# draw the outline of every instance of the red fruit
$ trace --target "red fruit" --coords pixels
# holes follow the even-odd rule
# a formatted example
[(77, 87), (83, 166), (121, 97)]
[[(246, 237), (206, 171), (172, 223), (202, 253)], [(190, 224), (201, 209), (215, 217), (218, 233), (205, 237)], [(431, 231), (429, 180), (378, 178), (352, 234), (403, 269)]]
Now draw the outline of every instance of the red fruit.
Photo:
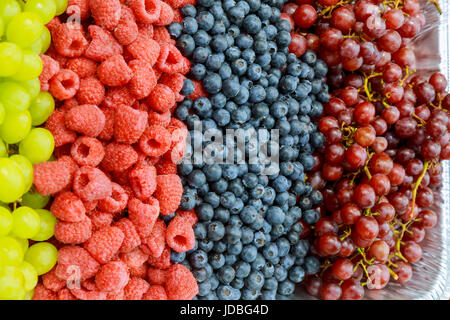
[(64, 57), (73, 58), (82, 56), (88, 46), (88, 43), (83, 33), (83, 29), (81, 25), (77, 23), (65, 23), (56, 25), (52, 30), (52, 44), (58, 53)]
[[(88, 279), (94, 276), (99, 271), (100, 265), (84, 248), (77, 246), (66, 246), (59, 249), (58, 254), (58, 263), (56, 267), (55, 272), (58, 278), (66, 280), (71, 279), (71, 281)], [(73, 278), (74, 275), (79, 276), (79, 279)]]
[(189, 300), (193, 298), (198, 292), (198, 286), (196, 281), (191, 272), (184, 266), (179, 264), (175, 264), (169, 268), (166, 281), (165, 288), (167, 293), (167, 297), (171, 300)]
[(70, 59), (67, 63), (66, 68), (76, 73), (79, 77), (81, 79), (95, 76), (95, 75), (97, 68), (97, 63), (94, 61), (90, 59), (84, 57), (80, 57), (78, 58)]
[(125, 287), (129, 280), (129, 273), (125, 264), (120, 261), (115, 262), (110, 262), (102, 266), (96, 276), (95, 281), (97, 288), (104, 292), (117, 292)]
[(110, 196), (112, 193), (112, 187), (110, 179), (100, 170), (93, 167), (85, 166), (78, 169), (75, 173), (73, 184), (73, 189), (75, 194), (79, 196), (82, 200), (87, 201), (100, 200)]
[(146, 61), (150, 67), (153, 67), (158, 59), (161, 51), (160, 44), (156, 41), (145, 36), (140, 34), (134, 42), (127, 46), (127, 51), (133, 58)]
[(122, 45), (128, 45), (135, 41), (138, 36), (138, 27), (135, 20), (133, 12), (128, 6), (122, 5), (121, 8), (121, 16), (119, 22), (117, 26), (114, 30), (114, 35), (118, 42)]
[(72, 71), (67, 69), (61, 69), (49, 82), (49, 91), (56, 99), (61, 100), (66, 100), (74, 97), (79, 89), (80, 83), (78, 75)]
[(111, 213), (115, 213), (120, 211), (126, 208), (129, 196), (128, 194), (119, 184), (112, 182), (112, 192), (111, 196), (101, 199), (98, 203), (98, 207), (102, 210)]
[(130, 171), (129, 176), (129, 180), (135, 196), (139, 199), (143, 201), (149, 199), (154, 192), (156, 188), (156, 170), (154, 166), (148, 165), (137, 165)]
[(68, 222), (79, 222), (85, 219), (86, 217), (85, 213), (86, 211), (82, 201), (76, 195), (71, 192), (64, 192), (56, 197), (53, 202), (50, 209), (53, 215), (59, 219)]
[(103, 264), (113, 259), (118, 252), (123, 242), (124, 238), (124, 234), (119, 228), (115, 227), (107, 227), (93, 233), (92, 237), (84, 244), (84, 248), (98, 261)]
[(99, 140), (90, 137), (82, 136), (77, 139), (72, 145), (71, 149), (71, 153), (72, 157), (78, 165), (83, 166), (91, 166), (95, 167), (101, 162), (105, 154), (103, 146)]
[(154, 88), (147, 100), (149, 107), (154, 111), (161, 113), (167, 112), (175, 103), (175, 96), (173, 91), (167, 86), (163, 84), (157, 84)]
[(34, 289), (34, 292), (32, 300), (58, 300), (57, 296), (56, 295), (53, 291), (49, 290), (46, 288), (40, 283), (38, 283)]
[(66, 113), (65, 118), (65, 124), (67, 128), (77, 132), (84, 135), (92, 137), (96, 137), (104, 129), (105, 123), (105, 117), (103, 113), (97, 106), (93, 105), (81, 105), (72, 108)]
[(132, 221), (135, 226), (137, 231), (141, 238), (145, 238), (149, 236), (152, 232), (156, 221), (159, 215), (160, 211), (159, 205), (157, 200), (153, 198), (148, 199), (145, 203), (136, 198), (132, 198), (128, 204), (129, 219)]
[(133, 94), (136, 99), (141, 99), (145, 98), (150, 94), (157, 84), (157, 80), (155, 74), (153, 70), (146, 61), (142, 60), (131, 60), (128, 65), (132, 71), (133, 69), (133, 77), (130, 81), (128, 85), (129, 90)]
[(146, 248), (151, 256), (155, 257), (159, 257), (162, 253), (164, 249), (165, 245), (165, 235), (167, 227), (163, 221), (159, 219), (157, 219), (154, 224), (153, 228), (150, 235), (143, 241), (147, 247)]
[(174, 212), (178, 207), (180, 203), (183, 190), (182, 184), (179, 176), (175, 175), (163, 175), (156, 178), (157, 182), (157, 186), (154, 194), (155, 198), (159, 201), (160, 211), (161, 215), (168, 215)]
[(147, 118), (148, 116), (146, 112), (133, 109), (133, 108), (125, 106), (119, 106), (116, 110), (115, 118), (114, 133), (114, 137), (117, 142), (122, 143), (132, 144), (138, 141), (141, 136), (144, 132), (147, 125)]
[(167, 228), (166, 235), (166, 239), (168, 246), (172, 249), (177, 252), (185, 252), (190, 250), (194, 248), (195, 242), (195, 237), (193, 229), (191, 223), (187, 219), (176, 217), (171, 220)]
[(315, 23), (317, 19), (317, 15), (316, 10), (314, 7), (308, 4), (301, 4), (295, 11), (293, 15), (294, 20), (297, 26), (301, 28), (309, 28)]
[(150, 24), (148, 23), (153, 23), (158, 20), (161, 12), (161, 2), (158, 0), (128, 0), (127, 4), (133, 11), (137, 21), (143, 23)]
[(151, 285), (147, 291), (142, 297), (142, 300), (168, 300), (168, 299), (165, 288), (163, 286), (159, 285)]
[(142, 300), (142, 296), (147, 292), (150, 286), (148, 282), (146, 280), (136, 277), (131, 277), (127, 284), (124, 288), (124, 296), (125, 300)]
[(101, 62), (115, 55), (123, 55), (123, 50), (122, 46), (118, 43), (111, 33), (100, 27), (96, 25), (91, 25), (88, 27), (88, 31), (92, 39), (85, 53), (85, 57), (91, 59), (95, 61)]
[(148, 127), (144, 133), (141, 137), (139, 141), (139, 146), (141, 151), (145, 153), (147, 156), (154, 157), (158, 157), (162, 155), (168, 151), (171, 145), (171, 135), (164, 127), (156, 125)]
[(100, 0), (89, 0), (89, 6), (96, 24), (108, 30), (112, 30), (118, 25), (121, 15), (121, 4), (119, 0), (110, 0), (106, 1)]
[(122, 218), (122, 219), (116, 222), (113, 226), (117, 227), (117, 228), (121, 229), (124, 235), (124, 240), (121, 247), (120, 247), (119, 251), (123, 253), (130, 252), (141, 244), (141, 240), (137, 231), (134, 225), (130, 220), (126, 218)]
[(69, 167), (67, 167), (65, 163), (61, 161), (55, 161), (51, 162), (42, 162), (34, 165), (33, 177), (33, 181), (36, 188), (39, 194), (44, 195), (49, 195), (54, 194), (62, 190), (70, 183), (71, 179), (71, 172)]
[(123, 144), (112, 142), (105, 147), (105, 155), (103, 160), (101, 164), (102, 168), (107, 171), (115, 171), (122, 172), (129, 168), (138, 161), (138, 155), (134, 148), (127, 144)]

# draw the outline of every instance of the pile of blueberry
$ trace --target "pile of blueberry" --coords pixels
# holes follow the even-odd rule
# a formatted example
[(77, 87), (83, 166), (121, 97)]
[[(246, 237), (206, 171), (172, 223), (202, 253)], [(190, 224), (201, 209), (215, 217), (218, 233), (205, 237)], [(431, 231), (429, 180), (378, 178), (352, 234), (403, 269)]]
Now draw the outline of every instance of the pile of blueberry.
[[(306, 275), (315, 274), (319, 268), (319, 259), (308, 255), (309, 241), (300, 238), (304, 227), (300, 220), (310, 225), (320, 218), (316, 207), (322, 203), (322, 195), (306, 182), (306, 172), (314, 166), (313, 151), (324, 144), (324, 137), (311, 120), (320, 116), (329, 97), (327, 85), (322, 81), (327, 72), (326, 64), (311, 51), (298, 58), (287, 49), (291, 41), (289, 22), (280, 18), (280, 10), (287, 0), (197, 0), (197, 7), (189, 5), (182, 8), (183, 22), (170, 24), (169, 31), (176, 40), (178, 46), (192, 62), (190, 77), (201, 81), (210, 98), (203, 97), (193, 101), (187, 98), (176, 108), (175, 115), (187, 124), (192, 138), (199, 134), (194, 131), (195, 122), (201, 121), (203, 131), (213, 128), (221, 130), (242, 128), (247, 129), (279, 129), (279, 172), (271, 175), (262, 174), (264, 164), (183, 164), (178, 167), (184, 186), (181, 210), (196, 210), (199, 221), (194, 228), (197, 241), (194, 249), (185, 254), (172, 253), (173, 262), (182, 263), (192, 270), (199, 284), (198, 299), (237, 300), (276, 299), (278, 295), (289, 296)], [(192, 81), (186, 80), (181, 93), (189, 95), (195, 90)]]

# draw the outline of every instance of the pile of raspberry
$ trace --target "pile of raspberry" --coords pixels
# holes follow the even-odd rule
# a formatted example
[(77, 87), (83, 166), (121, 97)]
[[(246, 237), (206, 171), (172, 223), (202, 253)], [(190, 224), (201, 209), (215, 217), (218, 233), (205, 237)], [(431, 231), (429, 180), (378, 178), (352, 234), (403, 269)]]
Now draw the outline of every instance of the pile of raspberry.
[[(192, 299), (198, 292), (197, 282), (185, 266), (171, 263), (171, 252), (181, 253), (193, 249), (195, 241), (193, 227), (197, 219), (194, 212), (177, 211), (183, 191), (182, 183), (177, 173), (177, 166), (184, 154), (187, 130), (184, 124), (171, 116), (177, 102), (185, 98), (180, 92), (183, 88), (190, 65), (177, 48), (165, 27), (174, 21), (182, 21), (178, 8), (189, 2), (150, 0), (70, 0), (67, 12), (47, 25), (52, 35), (52, 45), (42, 58), (44, 70), (40, 78), (42, 89), (50, 92), (56, 100), (56, 109), (44, 126), (55, 136), (55, 160), (37, 164), (34, 168), (34, 184), (40, 194), (54, 196), (50, 210), (58, 218), (54, 241), (59, 250), (57, 265), (47, 274), (43, 275), (35, 290), (34, 299), (83, 299), (127, 299), (131, 300), (176, 299)], [(71, 13), (80, 13), (81, 23), (75, 22)]]

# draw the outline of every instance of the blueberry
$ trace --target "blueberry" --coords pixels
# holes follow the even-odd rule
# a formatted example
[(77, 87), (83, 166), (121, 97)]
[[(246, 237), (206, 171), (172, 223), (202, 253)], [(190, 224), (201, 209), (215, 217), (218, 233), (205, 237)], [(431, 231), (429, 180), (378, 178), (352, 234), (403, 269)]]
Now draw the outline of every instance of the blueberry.
[(196, 21), (198, 25), (198, 28), (205, 31), (209, 31), (213, 28), (215, 20), (213, 15), (210, 12), (206, 11), (202, 11), (198, 13), (196, 17)]
[(280, 265), (276, 265), (275, 267), (274, 274), (275, 279), (279, 282), (281, 282), (285, 280), (287, 278), (288, 274), (286, 269)]
[(207, 234), (206, 226), (202, 223), (198, 223), (193, 226), (194, 233), (197, 239), (205, 239)]
[(231, 22), (237, 25), (241, 25), (245, 16), (245, 11), (242, 7), (236, 6), (234, 6), (227, 11), (227, 15)]
[[(199, 269), (194, 269), (193, 268), (192, 273), (194, 277), (197, 281), (197, 282), (201, 282), (205, 281), (208, 277), (207, 278), (207, 273), (205, 268), (197, 268)], [(173, 250), (171, 254), (174, 252)]]
[(242, 26), (245, 31), (250, 34), (255, 34), (259, 32), (261, 28), (261, 22), (260, 18), (256, 15), (255, 14), (251, 14), (249, 15), (248, 15), (244, 18)]
[(312, 146), (315, 148), (317, 148), (323, 146), (325, 142), (325, 136), (320, 132), (314, 132), (310, 137), (310, 141)]
[(250, 196), (254, 199), (262, 199), (264, 195), (265, 191), (265, 189), (263, 185), (257, 184), (255, 187), (250, 190)]
[(197, 250), (191, 254), (189, 258), (191, 265), (195, 268), (202, 268), (208, 263), (208, 259), (207, 255), (204, 251), (200, 250)]
[(180, 93), (185, 96), (188, 96), (194, 92), (194, 85), (192, 81), (188, 79), (187, 79), (185, 80), (184, 80), (182, 89), (181, 89)]
[(224, 193), (227, 189), (228, 184), (226, 180), (222, 178), (217, 181), (213, 183), (212, 184), (211, 189), (212, 187), (212, 191), (213, 191), (220, 195)]
[(247, 61), (241, 58), (239, 58), (232, 62), (230, 66), (234, 74), (236, 74), (239, 76), (240, 76), (246, 73), (247, 69)]
[(317, 61), (314, 66), (314, 69), (316, 77), (321, 78), (327, 75), (328, 69), (326, 63), (321, 60), (317, 60)]
[(235, 44), (241, 49), (248, 49), (252, 47), (253, 43), (253, 39), (250, 35), (242, 34), (242, 33), (238, 35), (235, 40)]
[(236, 199), (235, 203), (233, 205), (230, 209), (231, 213), (234, 214), (239, 214), (243, 208), (244, 207), (245, 191), (241, 196), (241, 198)]
[(197, 12), (196, 8), (192, 5), (186, 5), (182, 7), (180, 11), (182, 16), (185, 17), (195, 17), (197, 13)]
[(185, 259), (186, 255), (185, 251), (180, 253), (175, 251), (171, 251), (171, 255), (170, 256), (171, 262), (175, 264), (180, 263)]
[[(205, 64), (206, 68), (211, 71), (218, 71), (221, 69), (220, 68), (224, 62), (225, 58), (224, 54), (220, 53), (216, 53), (208, 56), (208, 57)], [(220, 80), (223, 79), (219, 76), (221, 75), (217, 75), (220, 79)]]
[(220, 2), (216, 2), (209, 8), (209, 12), (213, 15), (215, 19), (219, 19), (224, 15), (224, 11)]
[(216, 276), (214, 275), (212, 275), (209, 279), (211, 287), (211, 290), (216, 290), (219, 285), (219, 282)]
[(198, 46), (208, 46), (211, 40), (211, 36), (204, 30), (198, 30), (193, 36), (194, 41), (197, 47)]
[(209, 279), (207, 279), (207, 280), (203, 282), (198, 284), (198, 296), (203, 297), (207, 296), (210, 293), (211, 289), (211, 285)]
[(201, 203), (195, 210), (197, 214), (197, 215), (201, 221), (209, 221), (213, 218), (214, 214), (214, 210), (212, 206), (210, 204), (206, 203)]
[(177, 46), (185, 56), (190, 56), (193, 52), (195, 48), (195, 42), (192, 36), (188, 34), (183, 34), (178, 38), (176, 42)]
[(302, 282), (305, 277), (305, 270), (300, 266), (296, 266), (289, 271), (289, 276), (288, 276), (291, 281), (295, 283), (299, 283)]
[(224, 266), (218, 270), (217, 275), (219, 281), (224, 284), (229, 284), (235, 277), (235, 271), (232, 266), (226, 265)]
[(230, 78), (232, 74), (232, 70), (229, 64), (227, 63), (222, 63), (221, 67), (220, 67), (218, 72), (223, 81)]
[(212, 40), (210, 45), (213, 50), (217, 52), (224, 52), (228, 47), (228, 43), (226, 37), (223, 35), (215, 35)]
[(295, 284), (292, 281), (286, 280), (279, 284), (277, 291), (280, 295), (288, 296), (294, 293), (295, 288)]
[(204, 77), (206, 73), (206, 67), (202, 64), (195, 64), (191, 69), (190, 71), (195, 80), (202, 80)]
[(180, 204), (180, 208), (183, 210), (188, 210), (186, 211), (192, 210), (195, 206), (196, 202), (195, 195), (191, 192), (184, 192), (182, 196)]
[(254, 240), (253, 242), (255, 246), (259, 248), (264, 246), (266, 243), (266, 238), (265, 234), (261, 231), (259, 231), (254, 234)]
[(250, 89), (249, 96), (249, 101), (252, 103), (256, 103), (264, 101), (266, 97), (266, 93), (265, 89), (261, 86), (259, 85), (255, 85)]
[(212, 241), (208, 239), (203, 239), (205, 240), (198, 241), (198, 248), (208, 253), (209, 252), (212, 250), (214, 244), (213, 241)]
[(261, 299), (264, 300), (276, 300), (276, 296), (277, 292), (276, 290), (262, 290), (261, 293)]
[(226, 250), (227, 246), (225, 242), (223, 241), (217, 241), (219, 242), (215, 242), (213, 249), (216, 253), (224, 253)]
[(264, 276), (261, 272), (257, 271), (252, 271), (248, 277), (244, 280), (245, 283), (245, 287), (248, 289), (255, 290), (259, 290), (263, 287), (264, 283)]
[(278, 119), (283, 117), (287, 114), (288, 110), (288, 107), (285, 102), (277, 101), (270, 106), (270, 114), (274, 117)]
[(294, 245), (291, 250), (295, 257), (305, 257), (309, 249), (309, 244), (307, 240), (303, 239), (302, 239)]
[[(280, 33), (281, 31), (290, 32), (291, 30), (291, 25), (289, 21), (284, 19), (281, 19), (276, 22), (276, 27)], [(280, 44), (281, 45), (285, 46), (286, 45)]]
[(291, 93), (295, 91), (299, 82), (298, 77), (296, 77), (289, 75), (284, 75), (280, 80), (279, 87), (281, 92), (284, 93)]
[(181, 24), (176, 22), (172, 22), (168, 27), (168, 31), (170, 35), (176, 38), (180, 37), (182, 33), (183, 28)]
[(314, 205), (318, 205), (322, 203), (323, 199), (322, 193), (318, 190), (313, 190), (311, 194), (311, 201), (312, 201)]
[(233, 7), (237, 6), (236, 5), (236, 4), (235, 0), (224, 0), (222, 4), (224, 10), (227, 11)]
[(258, 290), (254, 290), (246, 289), (244, 288), (241, 292), (241, 299), (244, 300), (255, 300), (258, 298), (259, 292)]
[(249, 90), (244, 86), (240, 86), (240, 88), (237, 95), (233, 99), (236, 104), (240, 105), (244, 104), (248, 101), (249, 97)]
[(241, 242), (245, 245), (252, 243), (254, 239), (254, 231), (250, 228), (246, 226), (245, 225), (242, 229), (242, 231)]
[(269, 53), (265, 53), (257, 56), (255, 62), (259, 64), (263, 69), (270, 64), (272, 59), (270, 54)]
[(228, 285), (222, 285), (218, 287), (217, 291), (217, 295), (220, 300), (236, 300), (237, 293), (234, 292), (240, 290), (237, 290)]
[(223, 254), (221, 253), (217, 253), (217, 252), (209, 255), (209, 262), (212, 268), (215, 270), (222, 268), (225, 264), (225, 258)]
[(230, 46), (225, 52), (225, 55), (228, 60), (229, 61), (233, 61), (237, 59), (241, 56), (241, 51), (238, 47), (234, 46)]
[(189, 16), (184, 18), (181, 24), (182, 26), (183, 33), (191, 35), (195, 34), (197, 31), (199, 26), (198, 25), (197, 20), (193, 17), (189, 17)]
[(228, 79), (223, 82), (223, 93), (224, 93), (226, 97), (231, 98), (236, 97), (238, 94), (241, 88), (240, 84), (237, 82), (230, 79)]
[(310, 275), (315, 274), (319, 271), (320, 267), (320, 262), (317, 258), (312, 256), (308, 256), (307, 258), (306, 256), (304, 263), (304, 267), (306, 274)]
[(234, 243), (239, 242), (242, 236), (242, 231), (239, 226), (234, 226), (229, 224), (226, 228), (226, 239), (228, 243)]
[(266, 35), (268, 41), (270, 41), (274, 40), (278, 32), (277, 28), (273, 25), (267, 25), (263, 30), (265, 31)]
[(272, 12), (271, 7), (267, 4), (266, 3), (262, 3), (259, 8), (257, 13), (261, 20), (264, 20), (262, 21), (269, 19), (272, 14)]
[[(285, 233), (285, 229), (283, 225), (281, 224), (272, 224), (271, 236), (275, 238), (275, 239), (279, 237)], [(282, 212), (281, 208), (280, 211)]]
[(228, 191), (229, 191), (234, 193), (236, 197), (240, 197), (243, 193), (245, 191), (241, 181), (240, 179), (235, 179), (231, 181), (230, 182), (228, 186)]
[(206, 91), (211, 94), (214, 94), (219, 92), (222, 86), (222, 80), (220, 76), (216, 73), (210, 73), (205, 76), (203, 81), (203, 85)]
[(280, 52), (273, 53), (271, 63), (272, 67), (276, 68), (280, 68), (286, 64), (286, 56), (285, 54)]
[(231, 192), (227, 191), (222, 194), (220, 200), (222, 206), (228, 209), (232, 207), (234, 202), (236, 199), (235, 195)]
[(317, 222), (317, 221), (320, 217), (317, 211), (318, 210), (305, 210), (303, 214), (303, 219), (306, 223), (311, 224), (313, 224)]
[(264, 257), (261, 253), (258, 253), (256, 258), (252, 263), (252, 270), (259, 271), (263, 268), (266, 262), (265, 258)]
[(192, 56), (192, 60), (196, 63), (200, 63), (204, 64), (207, 60), (209, 56), (211, 53), (211, 49), (208, 47), (196, 47), (194, 51)]
[(241, 259), (249, 263), (253, 262), (256, 258), (258, 252), (256, 247), (253, 245), (247, 245), (245, 246), (244, 246), (242, 251), (240, 255)]

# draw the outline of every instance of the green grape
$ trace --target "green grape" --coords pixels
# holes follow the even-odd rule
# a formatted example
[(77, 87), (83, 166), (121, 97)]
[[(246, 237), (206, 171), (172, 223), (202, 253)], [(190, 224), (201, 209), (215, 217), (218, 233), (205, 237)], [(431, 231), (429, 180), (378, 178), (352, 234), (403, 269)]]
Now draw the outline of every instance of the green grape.
[(18, 242), (21, 248), (24, 255), (27, 251), (29, 246), (29, 242), (28, 239), (21, 238), (15, 237), (11, 237), (13, 238)]
[(13, 202), (17, 200), (22, 196), (25, 186), (25, 181), (24, 177), (22, 173), (15, 163), (11, 160), (7, 158), (0, 158), (0, 201), (5, 203), (9, 203)]
[(5, 267), (0, 267), (0, 300), (21, 300), (25, 296), (24, 281), (24, 277), (21, 271), (17, 268), (8, 266), (3, 266)]
[(0, 101), (3, 105), (6, 111), (23, 111), (28, 109), (30, 104), (30, 96), (26, 90), (22, 86), (15, 82), (7, 81), (0, 83)]
[(32, 118), (32, 125), (37, 126), (43, 124), (53, 112), (55, 108), (55, 102), (52, 96), (47, 92), (41, 91), (35, 99), (31, 101), (29, 110)]
[(0, 17), (0, 38), (3, 36), (4, 32), (5, 26), (3, 18)]
[(39, 214), (40, 218), (40, 227), (39, 231), (36, 235), (31, 238), (31, 240), (38, 241), (45, 241), (51, 238), (54, 234), (54, 228), (57, 222), (57, 220), (55, 216), (49, 211), (44, 209), (36, 209), (35, 211)]
[(7, 157), (8, 157), (8, 151), (5, 144), (2, 140), (1, 138), (0, 140), (0, 158)]
[(25, 291), (25, 295), (23, 299), (24, 300), (32, 300), (32, 299), (34, 295), (34, 289), (26, 292)]
[(15, 144), (19, 142), (27, 136), (31, 129), (31, 117), (30, 113), (27, 109), (26, 111), (10, 112), (6, 113), (4, 122), (0, 126), (0, 136), (6, 143), (11, 144)]
[(42, 128), (35, 128), (30, 131), (27, 137), (22, 140), (19, 145), (19, 153), (23, 155), (29, 159), (32, 164), (35, 164), (40, 162), (47, 161), (51, 156), (53, 152), (54, 148), (54, 140), (53, 136), (49, 130)]
[(17, 266), (22, 262), (24, 258), (24, 254), (20, 245), (14, 238), (10, 237), (0, 237), (0, 266)]
[(39, 16), (35, 13), (31, 12), (22, 12), (13, 17), (9, 23), (6, 30), (6, 35), (7, 41), (11, 42), (16, 43), (19, 47), (24, 48), (28, 47), (40, 37), (44, 27), (41, 21)]
[(11, 235), (21, 238), (27, 239), (32, 237), (37, 234), (40, 228), (40, 218), (38, 214), (32, 209), (28, 207), (22, 206), (13, 211), (12, 214), (14, 220), (13, 227), (11, 231)]
[(23, 50), (23, 59), (22, 64), (17, 73), (10, 77), (14, 80), (24, 81), (33, 79), (39, 77), (43, 69), (43, 64), (41, 59), (39, 55), (29, 50)]
[(47, 27), (44, 26), (43, 31), (39, 39), (36, 40), (33, 44), (28, 47), (28, 49), (35, 53), (39, 54), (43, 54), (46, 53), (51, 43), (51, 34)]
[(24, 288), (26, 291), (33, 290), (35, 287), (38, 281), (38, 276), (35, 269), (34, 268), (31, 264), (25, 261), (23, 261), (17, 268), (22, 274), (24, 278)]
[(16, 45), (17, 44), (6, 42), (0, 42), (0, 77), (8, 77), (14, 75), (19, 69), (22, 63), (23, 55), (21, 48)]
[[(35, 99), (41, 91), (40, 90), (40, 82), (38, 77), (35, 78), (30, 80), (22, 81), (15, 81), (26, 90), (30, 96), (31, 100)], [(31, 106), (31, 101), (30, 104)]]
[(47, 242), (40, 242), (31, 246), (28, 250), (25, 256), (25, 260), (33, 265), (38, 275), (41, 275), (51, 270), (57, 262), (58, 252), (55, 246)]
[(0, 1), (0, 17), (2, 17), (4, 21), (5, 26), (8, 24), (12, 17), (16, 16), (18, 14), (22, 11), (20, 6), (18, 2), (14, 0), (4, 0)]
[(55, 15), (56, 11), (56, 5), (54, 1), (52, 0), (28, 0), (25, 5), (24, 10), (26, 12), (33, 12), (39, 15), (43, 24), (46, 24), (52, 20)]
[(33, 166), (31, 162), (24, 156), (19, 154), (15, 154), (10, 157), (10, 161), (11, 159), (18, 167), (24, 177), (25, 185), (25, 187), (24, 192), (28, 192), (32, 185), (33, 181)]
[(45, 207), (48, 203), (50, 199), (50, 196), (43, 196), (41, 195), (33, 188), (30, 190), (22, 196), (22, 200), (21, 205), (27, 206), (34, 209), (41, 209)]
[(54, 1), (56, 5), (56, 11), (55, 15), (59, 16), (59, 15), (63, 14), (66, 10), (68, 5), (68, 0), (54, 0)]
[(13, 218), (11, 214), (10, 210), (7, 209), (3, 207), (0, 207), (0, 236), (4, 236), (8, 235), (12, 228), (13, 222)]
[(5, 109), (2, 103), (0, 101), (0, 124), (3, 123), (5, 116)]

